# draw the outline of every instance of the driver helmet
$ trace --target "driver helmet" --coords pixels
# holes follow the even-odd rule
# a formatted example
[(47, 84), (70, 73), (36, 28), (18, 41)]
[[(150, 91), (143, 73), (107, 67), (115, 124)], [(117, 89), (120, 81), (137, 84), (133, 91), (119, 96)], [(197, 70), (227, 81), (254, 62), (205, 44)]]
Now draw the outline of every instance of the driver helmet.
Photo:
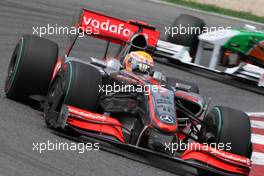
[(154, 63), (153, 58), (147, 52), (143, 51), (135, 51), (133, 52), (129, 52), (131, 53), (127, 54), (124, 60), (124, 66), (127, 71), (132, 71), (147, 72), (149, 73), (153, 71)]

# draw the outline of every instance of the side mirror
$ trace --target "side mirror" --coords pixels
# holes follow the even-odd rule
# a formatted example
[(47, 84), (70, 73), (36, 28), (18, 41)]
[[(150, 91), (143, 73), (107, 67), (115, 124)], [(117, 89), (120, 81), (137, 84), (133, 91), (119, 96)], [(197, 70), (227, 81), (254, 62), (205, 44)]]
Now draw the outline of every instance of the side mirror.
[(104, 67), (103, 68), (107, 67), (106, 63), (104, 61), (91, 57), (90, 60), (91, 58), (91, 63), (94, 65), (96, 65), (100, 67)]
[(153, 78), (158, 81), (165, 83), (167, 82), (166, 78), (161, 72), (155, 71), (153, 75)]
[(120, 61), (116, 59), (112, 58), (108, 59), (106, 61), (106, 67), (114, 70), (119, 71), (121, 67)]

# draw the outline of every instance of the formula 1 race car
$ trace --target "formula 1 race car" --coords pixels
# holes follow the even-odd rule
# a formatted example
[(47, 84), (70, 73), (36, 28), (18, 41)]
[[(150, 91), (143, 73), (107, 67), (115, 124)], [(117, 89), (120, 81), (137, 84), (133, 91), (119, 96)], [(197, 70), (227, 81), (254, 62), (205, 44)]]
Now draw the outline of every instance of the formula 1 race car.
[[(82, 8), (78, 21), (73, 25), (80, 30), (78, 34), (70, 34), (62, 57), (58, 57), (58, 45), (50, 40), (31, 35), (24, 35), (16, 46), (11, 59), (5, 85), (6, 96), (11, 99), (26, 102), (32, 99), (40, 102), (44, 111), (44, 118), (47, 125), (51, 129), (77, 137), (84, 136), (92, 138), (97, 138), (115, 145), (125, 148), (130, 151), (134, 151), (150, 158), (157, 157), (162, 167), (169, 167), (172, 171), (186, 175), (249, 175), (251, 167), (251, 157), (252, 151), (250, 122), (247, 113), (227, 107), (216, 106), (208, 113), (208, 101), (200, 95), (198, 86), (186, 81), (164, 76), (161, 72), (153, 71), (151, 57), (164, 50), (169, 50), (166, 46), (167, 42), (159, 40), (160, 32), (149, 24), (134, 20), (124, 21)], [(79, 33), (85, 31), (89, 28), (89, 32), (84, 32), (89, 36), (107, 41), (106, 50), (103, 58), (97, 59), (93, 57), (85, 60), (71, 57), (70, 54), (74, 44), (78, 38)], [(119, 53), (114, 57), (108, 55), (108, 49), (112, 43), (120, 45)], [(132, 59), (136, 54), (137, 60)], [(180, 45), (177, 51), (181, 50)]]
[[(220, 75), (226, 75), (243, 80), (259, 88), (259, 92), (264, 93), (264, 31), (259, 30), (255, 27), (250, 25), (245, 25), (245, 27), (241, 29), (234, 29), (230, 27), (226, 28), (223, 27), (215, 30), (206, 30), (205, 22), (201, 19), (190, 15), (180, 15), (175, 21), (168, 32), (168, 36), (167, 41), (181, 46), (185, 46), (190, 52), (191, 57), (179, 58), (175, 57), (168, 53), (166, 58), (178, 60), (186, 64), (197, 68), (203, 71), (207, 71), (217, 73)], [(209, 60), (204, 57), (205, 53), (208, 50), (213, 51), (210, 56)], [(184, 34), (179, 32), (180, 28), (185, 28), (190, 30)], [(179, 29), (177, 33), (175, 33), (175, 28)]]

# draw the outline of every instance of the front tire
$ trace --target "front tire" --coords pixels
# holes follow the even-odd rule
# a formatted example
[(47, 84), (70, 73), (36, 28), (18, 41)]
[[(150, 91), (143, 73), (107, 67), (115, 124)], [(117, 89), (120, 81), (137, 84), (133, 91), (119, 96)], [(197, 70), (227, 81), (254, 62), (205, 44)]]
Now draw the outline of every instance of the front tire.
[(55, 112), (59, 113), (63, 104), (74, 106), (82, 109), (94, 112), (97, 110), (97, 104), (99, 96), (99, 87), (102, 83), (102, 77), (100, 71), (94, 67), (90, 65), (79, 62), (73, 61), (69, 61), (65, 63), (60, 72), (55, 78), (50, 87), (47, 96), (47, 105), (44, 109), (44, 115), (46, 123), (49, 128), (56, 128), (56, 124), (58, 116), (49, 116)]
[(211, 111), (203, 120), (207, 127), (201, 127), (201, 133), (199, 137), (201, 142), (220, 144), (219, 143), (225, 144), (226, 147), (229, 142), (230, 146), (229, 149), (226, 151), (236, 154), (250, 158), (252, 153), (251, 138), (251, 130), (250, 121), (248, 115), (244, 112), (227, 107), (214, 107)]

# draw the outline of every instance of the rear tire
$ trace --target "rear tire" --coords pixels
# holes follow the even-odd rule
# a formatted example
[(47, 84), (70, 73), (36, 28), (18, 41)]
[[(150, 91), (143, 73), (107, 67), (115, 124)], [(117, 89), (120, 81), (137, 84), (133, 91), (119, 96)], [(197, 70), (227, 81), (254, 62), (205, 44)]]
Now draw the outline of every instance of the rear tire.
[[(175, 44), (182, 45), (188, 47), (190, 47), (190, 54), (192, 58), (194, 58), (196, 54), (197, 49), (199, 40), (198, 37), (202, 32), (205, 26), (205, 22), (201, 19), (190, 15), (184, 14), (183, 14), (176, 18), (176, 19), (172, 25), (172, 27), (174, 27), (178, 29), (178, 30), (177, 34), (171, 35), (168, 36), (167, 41)], [(187, 29), (192, 29), (190, 32), (182, 34), (178, 31), (184, 28)]]
[(58, 45), (51, 41), (46, 39), (31, 35), (24, 35), (19, 41), (15, 48), (9, 64), (8, 71), (5, 83), (5, 93), (8, 98), (16, 100), (27, 100), (29, 95), (46, 95), (50, 82), (54, 67), (57, 61), (58, 53)]
[[(201, 127), (201, 133), (199, 137), (201, 142), (214, 143), (218, 144), (221, 143), (225, 144), (230, 143), (231, 149), (226, 151), (250, 158), (252, 153), (251, 138), (251, 129), (250, 122), (249, 118), (247, 114), (241, 111), (226, 107), (214, 107), (211, 111), (203, 120), (204, 123), (208, 125), (208, 127)], [(210, 139), (207, 138), (210, 136)]]

